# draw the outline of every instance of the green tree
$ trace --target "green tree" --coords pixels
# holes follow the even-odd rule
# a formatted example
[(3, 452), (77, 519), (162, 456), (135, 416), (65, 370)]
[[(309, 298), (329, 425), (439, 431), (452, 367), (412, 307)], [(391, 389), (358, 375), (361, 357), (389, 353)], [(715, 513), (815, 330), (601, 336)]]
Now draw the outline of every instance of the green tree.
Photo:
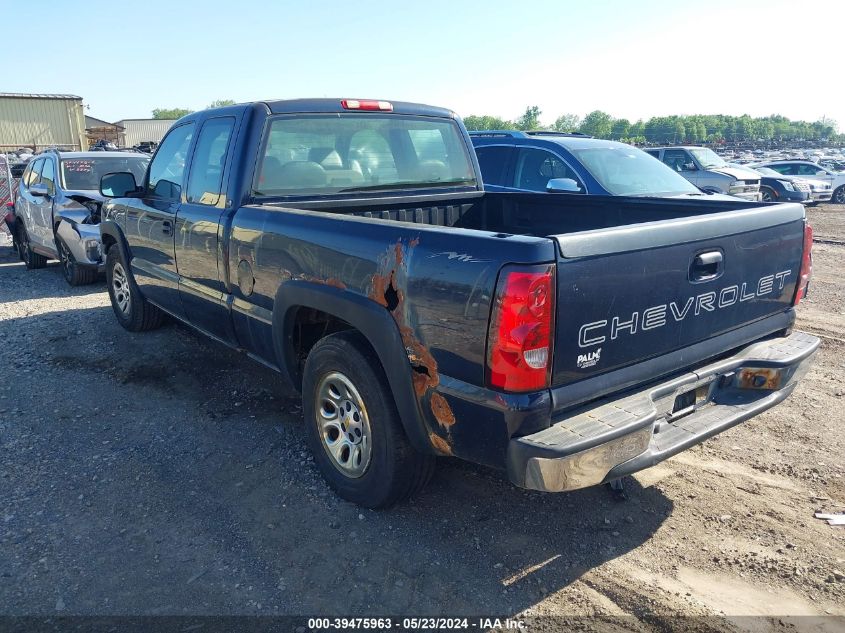
[(500, 130), (515, 129), (515, 125), (513, 122), (489, 115), (469, 115), (463, 119), (465, 126), (468, 130)]
[(154, 119), (178, 119), (195, 111), (181, 108), (157, 108), (152, 110), (152, 115)]
[(535, 106), (528, 106), (522, 116), (519, 117), (515, 122), (516, 128), (524, 131), (540, 129), (541, 126), (539, 118), (542, 113), (538, 106), (534, 105)]
[(552, 130), (560, 132), (573, 132), (578, 129), (580, 122), (580, 116), (573, 114), (563, 114), (556, 119), (552, 126)]
[(579, 132), (598, 138), (607, 139), (611, 137), (613, 120), (610, 115), (600, 110), (596, 110), (587, 115), (579, 128)]
[(631, 125), (629, 121), (623, 118), (614, 120), (611, 131), (611, 138), (615, 140), (620, 140), (629, 136)]
[(235, 105), (235, 101), (231, 99), (219, 99), (210, 103), (206, 108), (215, 108), (228, 106)]

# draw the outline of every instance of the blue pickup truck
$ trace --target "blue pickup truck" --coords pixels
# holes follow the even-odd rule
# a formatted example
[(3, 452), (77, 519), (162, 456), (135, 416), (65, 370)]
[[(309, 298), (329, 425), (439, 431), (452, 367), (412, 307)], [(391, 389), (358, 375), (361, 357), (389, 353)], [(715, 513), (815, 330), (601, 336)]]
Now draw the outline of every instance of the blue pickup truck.
[(130, 172), (104, 175), (102, 231), (109, 294), (116, 318), (127, 331), (150, 330), (170, 315), (278, 372), (302, 393), (305, 432), (319, 470), (341, 497), (368, 507), (386, 507), (418, 491), (431, 476), (437, 456), (453, 456), (502, 469), (516, 485), (535, 490), (565, 491), (610, 481), (649, 466), (776, 405), (792, 392), (818, 347), (818, 339), (792, 330), (796, 305), (808, 290), (812, 237), (801, 204), (766, 205), (735, 201), (485, 192), (470, 139), (460, 119), (449, 110), (408, 103), (351, 99), (315, 99), (259, 102), (197, 112), (180, 119), (165, 136), (140, 184)]

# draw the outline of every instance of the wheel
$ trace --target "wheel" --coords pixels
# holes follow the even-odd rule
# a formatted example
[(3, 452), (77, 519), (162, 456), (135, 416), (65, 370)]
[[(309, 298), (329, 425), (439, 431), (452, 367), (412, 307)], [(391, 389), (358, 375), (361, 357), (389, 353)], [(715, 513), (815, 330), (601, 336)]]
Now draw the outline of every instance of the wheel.
[(45, 267), (48, 261), (47, 257), (33, 251), (25, 226), (21, 224), (18, 230), (18, 253), (20, 258), (25, 264), (27, 269), (39, 269)]
[(323, 338), (313, 347), (305, 363), (303, 383), (303, 409), (308, 443), (321, 474), (340, 497), (365, 507), (374, 508), (387, 507), (407, 498), (423, 488), (434, 472), (435, 456), (418, 453), (410, 444), (405, 434), (384, 372), (373, 351), (356, 332), (342, 332)]
[(128, 267), (123, 261), (117, 246), (113, 246), (108, 252), (106, 262), (106, 276), (108, 290), (113, 310), (121, 326), (130, 331), (137, 332), (155, 329), (163, 323), (165, 315), (159, 308), (150, 303), (145, 299), (128, 271)]
[(62, 239), (56, 236), (55, 240), (57, 251), (62, 273), (67, 282), (72, 286), (86, 285), (92, 283), (96, 280), (97, 273), (96, 269), (79, 266), (67, 246)]
[(761, 197), (762, 202), (775, 202), (776, 198), (773, 190), (768, 187), (761, 187), (760, 189)]
[(840, 204), (845, 204), (845, 185), (839, 187), (835, 190), (831, 199), (833, 203)]

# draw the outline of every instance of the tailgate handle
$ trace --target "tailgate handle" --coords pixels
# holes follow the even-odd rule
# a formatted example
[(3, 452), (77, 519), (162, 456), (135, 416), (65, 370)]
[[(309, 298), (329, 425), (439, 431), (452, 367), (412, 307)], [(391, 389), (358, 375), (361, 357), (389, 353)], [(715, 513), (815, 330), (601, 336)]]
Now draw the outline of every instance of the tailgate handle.
[(721, 251), (710, 251), (696, 255), (690, 268), (690, 281), (694, 282), (711, 280), (721, 276), (723, 265), (723, 255)]

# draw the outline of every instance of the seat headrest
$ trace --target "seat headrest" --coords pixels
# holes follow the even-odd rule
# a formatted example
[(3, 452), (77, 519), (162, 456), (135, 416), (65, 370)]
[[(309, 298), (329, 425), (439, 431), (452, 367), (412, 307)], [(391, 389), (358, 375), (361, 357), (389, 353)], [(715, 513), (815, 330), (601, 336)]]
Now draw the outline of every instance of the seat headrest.
[(302, 187), (318, 187), (327, 184), (327, 178), (325, 170), (321, 165), (313, 161), (293, 161), (283, 164), (278, 172), (274, 181), (265, 186), (272, 188), (286, 189)]
[(317, 147), (309, 149), (308, 160), (319, 164), (326, 168), (343, 168), (342, 159), (336, 150), (330, 147)]

